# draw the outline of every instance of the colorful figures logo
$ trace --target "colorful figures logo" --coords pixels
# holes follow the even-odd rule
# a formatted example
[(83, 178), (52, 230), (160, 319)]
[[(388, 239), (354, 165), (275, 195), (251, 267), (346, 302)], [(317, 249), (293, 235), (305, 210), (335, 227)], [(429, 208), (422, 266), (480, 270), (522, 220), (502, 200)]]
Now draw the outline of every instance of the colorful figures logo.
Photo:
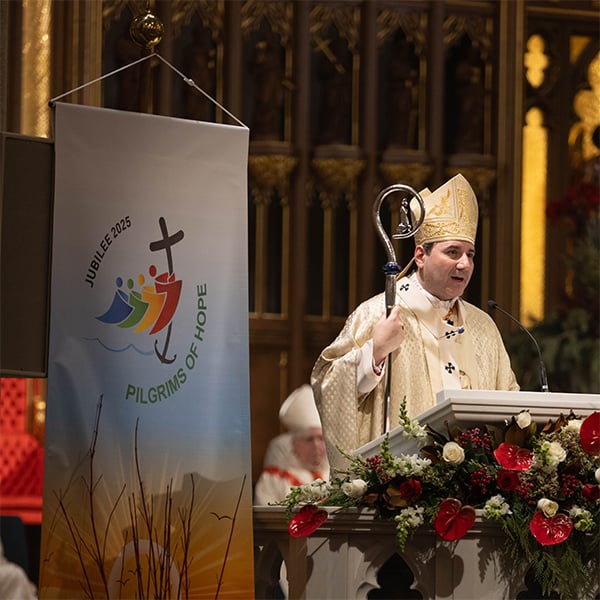
[(135, 333), (148, 331), (149, 335), (155, 335), (166, 328), (166, 337), (162, 351), (158, 347), (158, 339), (154, 343), (155, 353), (161, 362), (171, 364), (176, 358), (176, 354), (171, 358), (166, 357), (170, 340), (172, 319), (178, 307), (183, 282), (177, 279), (174, 272), (171, 247), (183, 239), (184, 235), (182, 229), (169, 237), (165, 219), (160, 216), (159, 223), (162, 235), (162, 239), (149, 243), (150, 251), (165, 250), (168, 270), (159, 274), (156, 265), (150, 265), (148, 270), (151, 280), (148, 284), (143, 274), (138, 274), (137, 283), (141, 291), (135, 288), (134, 279), (127, 279), (127, 291), (122, 289), (124, 282), (120, 276), (115, 279), (117, 288), (110, 308), (96, 319), (102, 322), (124, 328), (132, 328)]

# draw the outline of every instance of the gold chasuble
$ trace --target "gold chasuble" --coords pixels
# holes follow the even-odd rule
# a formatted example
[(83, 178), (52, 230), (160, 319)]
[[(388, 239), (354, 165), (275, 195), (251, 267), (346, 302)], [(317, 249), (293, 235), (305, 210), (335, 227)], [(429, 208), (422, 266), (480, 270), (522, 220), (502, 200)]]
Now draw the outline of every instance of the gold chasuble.
[[(396, 286), (396, 302), (401, 308), (400, 318), (405, 328), (405, 338), (400, 348), (392, 354), (392, 376), (389, 413), (391, 429), (399, 424), (400, 405), (405, 396), (409, 416), (413, 419), (434, 405), (436, 393), (443, 389), (474, 389), (515, 390), (519, 389), (498, 329), (489, 315), (473, 305), (458, 299), (451, 310), (434, 306), (413, 278), (398, 279)], [(383, 433), (384, 398), (387, 378), (386, 373), (370, 393), (359, 396), (357, 389), (357, 370), (361, 354), (360, 349), (372, 336), (372, 328), (385, 311), (385, 295), (381, 294), (362, 303), (348, 318), (338, 337), (324, 350), (314, 366), (311, 379), (322, 422), (330, 463), (333, 468), (343, 468), (347, 463), (337, 448), (349, 453)]]

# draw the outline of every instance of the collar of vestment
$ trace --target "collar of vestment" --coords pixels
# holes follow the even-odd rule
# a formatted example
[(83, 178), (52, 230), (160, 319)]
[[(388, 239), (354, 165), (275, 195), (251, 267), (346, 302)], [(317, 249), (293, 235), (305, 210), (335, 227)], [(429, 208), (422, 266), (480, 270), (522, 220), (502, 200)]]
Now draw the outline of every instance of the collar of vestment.
[(448, 339), (457, 337), (457, 331), (464, 326), (463, 317), (460, 307), (460, 303), (457, 298), (447, 301), (440, 300), (425, 290), (419, 282), (414, 272), (410, 277), (401, 279), (396, 286), (396, 302), (401, 304), (410, 309), (424, 326), (425, 330), (436, 340)]
[(477, 371), (469, 337), (462, 334), (465, 330), (464, 313), (461, 307), (461, 302), (456, 299), (449, 301), (441, 301), (425, 291), (414, 275), (398, 280), (396, 288), (396, 302), (411, 311), (417, 319), (425, 352), (433, 394), (443, 389), (460, 389), (475, 387), (477, 378)]
[(439, 308), (444, 309), (446, 313), (450, 312), (453, 308), (456, 302), (459, 298), (458, 296), (453, 298), (450, 300), (442, 300), (432, 294), (425, 289), (422, 285), (420, 281), (416, 271), (410, 275), (408, 279), (414, 283), (422, 292), (427, 298), (434, 308)]

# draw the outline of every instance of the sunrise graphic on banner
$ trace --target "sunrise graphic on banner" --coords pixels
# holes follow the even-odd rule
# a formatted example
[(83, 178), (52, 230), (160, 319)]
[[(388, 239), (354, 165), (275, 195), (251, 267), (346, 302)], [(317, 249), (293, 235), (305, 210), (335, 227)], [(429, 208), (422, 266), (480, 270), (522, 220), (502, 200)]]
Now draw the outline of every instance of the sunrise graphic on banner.
[(55, 110), (55, 197), (45, 469), (40, 580), (41, 598), (250, 598), (254, 596), (248, 354), (247, 261), (247, 128), (57, 103)]

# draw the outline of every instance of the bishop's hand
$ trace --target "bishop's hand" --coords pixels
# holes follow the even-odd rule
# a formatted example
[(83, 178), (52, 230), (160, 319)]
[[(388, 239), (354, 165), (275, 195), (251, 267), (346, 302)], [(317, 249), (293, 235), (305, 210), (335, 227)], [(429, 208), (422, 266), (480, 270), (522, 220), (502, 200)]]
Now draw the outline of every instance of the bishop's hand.
[(387, 355), (399, 348), (403, 341), (405, 336), (404, 327), (400, 319), (400, 307), (396, 304), (390, 311), (389, 315), (383, 314), (374, 326), (372, 338), (373, 342), (373, 359), (375, 364), (378, 365), (384, 361)]

